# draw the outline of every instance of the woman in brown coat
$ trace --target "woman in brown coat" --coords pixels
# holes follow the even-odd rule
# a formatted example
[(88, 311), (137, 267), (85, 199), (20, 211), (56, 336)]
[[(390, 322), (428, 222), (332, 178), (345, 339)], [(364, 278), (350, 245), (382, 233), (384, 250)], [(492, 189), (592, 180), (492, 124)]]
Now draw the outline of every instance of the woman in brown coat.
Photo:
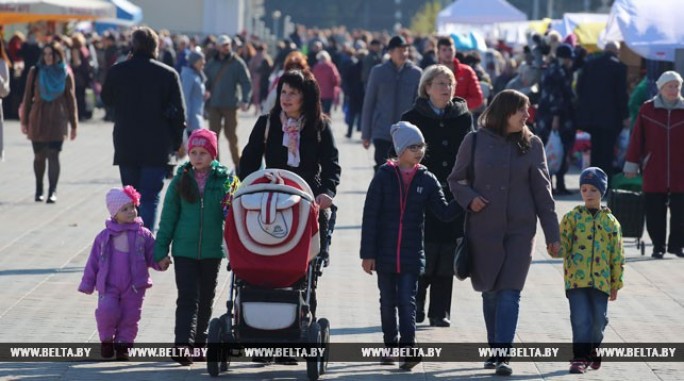
[(65, 63), (63, 50), (60, 44), (54, 41), (44, 47), (42, 56), (37, 65), (30, 69), (27, 79), (23, 102), (22, 117), (22, 130), (32, 142), (34, 154), (34, 171), (36, 179), (35, 201), (40, 202), (44, 200), (43, 191), (43, 180), (47, 164), (49, 185), (47, 203), (55, 203), (57, 199), (56, 194), (56, 189), (60, 171), (59, 154), (68, 131), (67, 124), (71, 124), (70, 139), (75, 140), (78, 122), (73, 76)]
[[(532, 134), (525, 124), (528, 117), (529, 100), (525, 95), (514, 90), (505, 90), (497, 95), (479, 119), (480, 129), (466, 136), (457, 154), (454, 168), (448, 178), (450, 188), (457, 202), (468, 211), (467, 237), (472, 258), (471, 280), (474, 290), (482, 292), (484, 317), (487, 329), (488, 343), (494, 348), (503, 348), (503, 355), (485, 361), (485, 369), (495, 369), (498, 375), (510, 375), (512, 370), (508, 363), (509, 357), (505, 351), (512, 346), (518, 318), (520, 293), (523, 288), (531, 262), (538, 217), (544, 232), (549, 251), (555, 254), (559, 251), (560, 234), (543, 144), (540, 139)], [(475, 152), (471, 163), (471, 153), (474, 148)]]

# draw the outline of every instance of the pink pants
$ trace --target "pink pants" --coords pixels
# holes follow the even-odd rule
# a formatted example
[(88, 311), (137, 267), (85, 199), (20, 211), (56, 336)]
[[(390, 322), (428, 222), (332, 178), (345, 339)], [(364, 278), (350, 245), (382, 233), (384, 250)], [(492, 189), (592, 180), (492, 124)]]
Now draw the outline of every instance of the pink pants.
[(95, 312), (98, 330), (101, 342), (133, 343), (138, 331), (138, 323), (141, 317), (141, 309), (145, 293), (145, 289), (134, 291), (132, 287), (128, 287), (123, 293), (116, 287), (109, 287), (105, 293), (100, 293), (98, 303), (98, 307)]

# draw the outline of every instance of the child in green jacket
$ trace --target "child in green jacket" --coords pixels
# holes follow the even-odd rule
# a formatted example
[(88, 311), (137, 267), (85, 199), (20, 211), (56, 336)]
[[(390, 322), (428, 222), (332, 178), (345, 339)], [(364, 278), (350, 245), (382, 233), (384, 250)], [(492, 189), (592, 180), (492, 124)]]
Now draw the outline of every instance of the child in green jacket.
[[(178, 291), (175, 330), (175, 342), (177, 346), (198, 348), (204, 346), (206, 341), (206, 332), (212, 312), (212, 307), (221, 260), (224, 256), (223, 244), (224, 200), (235, 188), (237, 181), (215, 158), (217, 153), (217, 135), (208, 129), (197, 129), (188, 138), (188, 153), (191, 161), (181, 166), (169, 186), (165, 198), (155, 248), (155, 261), (161, 261), (162, 268), (172, 263), (168, 256), (170, 243), (174, 242), (171, 249), (175, 264), (175, 278)], [(189, 357), (173, 357), (176, 361), (183, 365), (190, 365), (193, 360)]]
[(584, 373), (588, 367), (598, 369), (601, 364), (601, 359), (596, 352), (603, 339), (603, 333), (608, 322), (607, 315), (607, 302), (616, 300), (618, 291), (623, 285), (622, 280), (624, 260), (622, 242), (621, 225), (608, 209), (601, 206), (601, 199), (605, 195), (607, 186), (607, 176), (599, 167), (589, 167), (580, 174), (580, 190), (585, 205), (576, 207), (564, 216), (561, 223), (561, 247), (560, 254), (564, 259), (564, 268), (566, 295), (569, 301), (573, 334), (573, 346), (574, 358), (571, 363), (570, 373)]

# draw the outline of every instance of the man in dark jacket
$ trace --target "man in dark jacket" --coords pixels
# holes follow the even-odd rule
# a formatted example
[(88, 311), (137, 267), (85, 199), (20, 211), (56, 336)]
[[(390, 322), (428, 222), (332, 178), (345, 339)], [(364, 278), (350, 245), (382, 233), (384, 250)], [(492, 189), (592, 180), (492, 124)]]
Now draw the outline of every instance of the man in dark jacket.
[(174, 69), (155, 60), (157, 53), (158, 37), (151, 28), (143, 27), (134, 32), (132, 36), (132, 51), (128, 60), (115, 65), (109, 70), (101, 95), (105, 105), (113, 107), (115, 112), (115, 121), (113, 133), (114, 149), (114, 164), (119, 166), (122, 184), (134, 186), (141, 194), (140, 214), (146, 227), (153, 231), (159, 198), (159, 194), (162, 189), (170, 149), (178, 151), (182, 142), (182, 133), (185, 127), (185, 108), (178, 74)]
[(614, 147), (620, 132), (623, 127), (629, 126), (628, 105), (628, 97), (626, 85), (627, 75), (626, 65), (620, 62), (618, 57), (619, 43), (615, 42), (610, 42), (606, 44), (604, 53), (597, 58), (586, 62), (579, 76), (576, 88), (579, 103), (577, 120), (579, 128), (591, 134), (591, 161), (592, 165), (600, 168), (610, 176), (614, 173), (613, 166)]

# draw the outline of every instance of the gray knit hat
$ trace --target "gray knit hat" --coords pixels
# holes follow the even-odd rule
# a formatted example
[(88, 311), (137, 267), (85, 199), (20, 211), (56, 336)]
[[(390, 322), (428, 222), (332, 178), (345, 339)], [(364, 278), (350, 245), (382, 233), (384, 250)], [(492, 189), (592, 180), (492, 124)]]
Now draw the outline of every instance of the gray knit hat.
[(201, 51), (193, 49), (189, 53), (187, 57), (187, 61), (189, 66), (194, 66), (196, 62), (200, 60), (205, 58), (204, 54)]
[(405, 121), (401, 121), (391, 126), (390, 132), (395, 150), (398, 156), (401, 156), (404, 150), (411, 145), (426, 144), (422, 132), (414, 125)]

